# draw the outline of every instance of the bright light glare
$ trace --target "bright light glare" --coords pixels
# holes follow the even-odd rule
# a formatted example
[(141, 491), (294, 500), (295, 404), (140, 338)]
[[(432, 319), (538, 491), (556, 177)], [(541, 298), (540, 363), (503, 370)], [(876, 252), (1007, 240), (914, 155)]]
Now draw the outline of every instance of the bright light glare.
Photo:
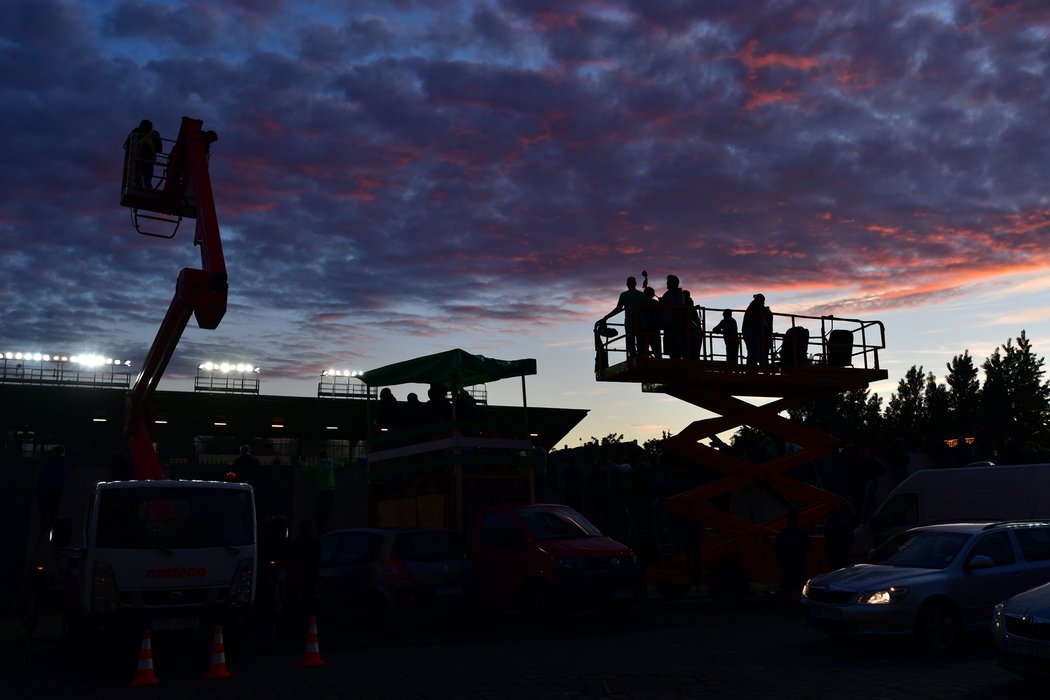
[(863, 593), (858, 601), (862, 604), (873, 605), (885, 605), (893, 603), (901, 599), (907, 592), (907, 588), (890, 587), (890, 588), (882, 590)]
[(216, 371), (224, 373), (238, 372), (241, 373), (248, 373), (253, 372), (259, 374), (260, 368), (252, 363), (247, 363), (215, 362), (207, 361), (198, 364), (198, 370), (209, 372)]

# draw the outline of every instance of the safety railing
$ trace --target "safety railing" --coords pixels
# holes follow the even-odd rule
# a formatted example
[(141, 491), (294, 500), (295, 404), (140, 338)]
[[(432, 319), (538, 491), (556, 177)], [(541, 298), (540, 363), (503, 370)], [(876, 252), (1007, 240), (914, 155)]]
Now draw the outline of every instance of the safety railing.
[(87, 369), (74, 366), (37, 367), (0, 360), (0, 384), (19, 384), (41, 386), (72, 386), (126, 389), (130, 388), (130, 373), (123, 371), (115, 371), (111, 368), (103, 369)]
[(885, 348), (885, 330), (882, 322), (848, 318), (787, 313), (772, 313), (766, 330), (753, 336), (742, 334), (743, 310), (729, 310), (738, 330), (727, 338), (713, 330), (724, 317), (724, 310), (699, 306), (662, 309), (656, 304), (657, 309), (634, 309), (596, 323), (594, 329), (597, 369), (606, 368), (628, 360), (685, 359), (725, 362), (730, 365), (776, 365), (782, 367), (820, 366), (850, 368), (879, 369), (879, 351)]

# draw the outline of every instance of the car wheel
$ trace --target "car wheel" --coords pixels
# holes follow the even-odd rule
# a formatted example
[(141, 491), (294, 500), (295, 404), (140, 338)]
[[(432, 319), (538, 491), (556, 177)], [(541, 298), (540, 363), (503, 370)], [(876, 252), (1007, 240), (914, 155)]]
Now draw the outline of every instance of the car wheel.
[(369, 595), (362, 600), (360, 620), (363, 628), (368, 634), (383, 636), (391, 633), (394, 619), (394, 615), (388, 602), (379, 595)]
[(946, 602), (936, 601), (927, 604), (921, 611), (918, 617), (915, 633), (917, 641), (926, 649), (939, 652), (951, 650), (959, 644), (961, 636), (961, 628), (958, 615), (954, 608)]
[(538, 583), (529, 586), (523, 593), (523, 608), (527, 615), (535, 622), (545, 623), (553, 617), (556, 606), (552, 591), (547, 585)]

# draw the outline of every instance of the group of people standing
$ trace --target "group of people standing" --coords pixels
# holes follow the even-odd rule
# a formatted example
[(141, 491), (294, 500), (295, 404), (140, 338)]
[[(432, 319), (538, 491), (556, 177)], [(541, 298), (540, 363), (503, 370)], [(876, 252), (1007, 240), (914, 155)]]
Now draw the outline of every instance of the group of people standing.
[[(627, 357), (667, 357), (675, 359), (702, 357), (704, 342), (704, 333), (700, 316), (688, 290), (681, 289), (680, 278), (670, 273), (666, 278), (666, 292), (657, 298), (655, 289), (649, 286), (647, 274), (643, 270), (643, 290), (637, 289), (637, 279), (632, 276), (626, 279), (627, 289), (619, 295), (616, 307), (601, 319), (600, 324), (623, 311)], [(725, 344), (726, 362), (738, 365), (740, 358), (740, 339), (742, 335), (746, 349), (746, 364), (751, 365), (768, 365), (773, 346), (773, 313), (765, 304), (765, 296), (759, 293), (754, 295), (743, 316), (739, 330), (731, 309), (724, 309), (720, 322), (712, 329), (712, 333), (721, 335)]]

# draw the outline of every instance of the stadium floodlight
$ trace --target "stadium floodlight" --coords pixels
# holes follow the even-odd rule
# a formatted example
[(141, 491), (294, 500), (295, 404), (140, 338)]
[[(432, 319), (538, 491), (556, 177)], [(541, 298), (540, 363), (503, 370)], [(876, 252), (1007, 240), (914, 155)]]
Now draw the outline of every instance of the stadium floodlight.
[(208, 372), (220, 372), (225, 374), (232, 373), (240, 373), (244, 374), (249, 373), (260, 373), (260, 367), (252, 363), (248, 363), (242, 362), (238, 363), (225, 361), (219, 362), (206, 361), (198, 364), (198, 370)]
[(321, 372), (321, 376), (348, 377), (356, 377), (363, 373), (356, 370), (334, 369), (326, 369)]
[(121, 360), (94, 354), (69, 355), (56, 353), (27, 352), (1, 351), (0, 360), (10, 360), (55, 363), (65, 363), (78, 364), (85, 368), (95, 368), (103, 365), (128, 367), (132, 364), (130, 360)]

